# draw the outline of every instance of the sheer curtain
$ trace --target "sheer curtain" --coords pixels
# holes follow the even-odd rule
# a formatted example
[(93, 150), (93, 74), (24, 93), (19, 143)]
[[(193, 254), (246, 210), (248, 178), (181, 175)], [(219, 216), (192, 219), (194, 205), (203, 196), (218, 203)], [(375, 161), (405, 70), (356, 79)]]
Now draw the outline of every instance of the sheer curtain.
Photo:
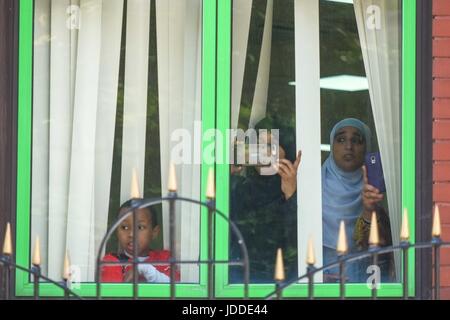
[(243, 86), (245, 67), (247, 55), (247, 50), (253, 1), (249, 0), (247, 1), (233, 1), (233, 27), (232, 52), (232, 82), (231, 103), (232, 107), (231, 112), (231, 129), (238, 129), (238, 124)]
[[(394, 0), (354, 0), (354, 6), (366, 73), (369, 84), (369, 91), (385, 178), (393, 244), (398, 245), (402, 214), (401, 203), (401, 153), (400, 102), (400, 68), (401, 40), (400, 36), (401, 20), (401, 2)], [(395, 253), (396, 270), (397, 278), (400, 273), (400, 253)]]
[[(247, 51), (253, 0), (247, 1), (233, 1), (233, 40), (232, 48), (233, 52), (232, 67), (231, 128), (237, 129), (238, 125), (246, 61), (247, 57)], [(266, 117), (269, 84), (271, 61), (272, 40), (273, 18), (273, 9), (274, 5), (273, 0), (267, 0), (264, 27), (260, 55), (251, 111), (248, 127), (253, 128), (261, 120)]]
[(269, 84), (271, 60), (272, 40), (273, 18), (273, 0), (267, 0), (264, 28), (261, 50), (254, 95), (249, 123), (249, 128), (254, 128), (259, 121), (265, 118), (267, 110), (267, 105)]
[[(127, 0), (127, 11), (126, 39), (125, 60), (124, 97), (123, 131), (122, 144), (121, 196), (120, 197), (121, 203), (130, 198), (132, 170), (135, 169), (138, 176), (139, 189), (142, 197), (144, 188), (144, 178), (147, 114), (148, 70), (150, 20), (150, 1), (146, 0)], [(151, 73), (157, 70), (150, 70)]]
[[(167, 182), (172, 148), (180, 142), (174, 134), (174, 130), (180, 129), (191, 134), (195, 132), (196, 122), (201, 121), (201, 23), (202, 19), (201, 0), (156, 0), (156, 9), (158, 74), (160, 129), (162, 194), (167, 194)], [(200, 208), (196, 205), (182, 203), (177, 206), (177, 229), (176, 240), (177, 246), (176, 255), (184, 260), (192, 260), (199, 259), (200, 223)], [(195, 153), (189, 164), (176, 165), (179, 195), (195, 199), (200, 199), (200, 166), (194, 163)], [(199, 282), (199, 268), (195, 265), (181, 265), (181, 282)], [(163, 204), (163, 213), (164, 245), (168, 249), (169, 241), (169, 231), (168, 204)], [(194, 135), (190, 142), (192, 150), (200, 150), (201, 137)]]
[[(49, 146), (49, 121), (50, 85), (50, 27), (51, 23), (50, 18), (50, 10), (51, 4), (50, 0), (42, 0), (35, 3), (35, 13), (36, 21), (34, 31), (34, 84), (33, 105), (35, 106), (33, 112), (33, 125), (32, 170), (33, 174), (32, 185), (32, 239), (39, 235), (42, 248), (48, 248), (48, 227), (49, 177), (49, 158), (48, 154)], [(48, 266), (47, 262), (48, 250), (43, 249), (41, 253), (42, 255), (42, 270), (43, 274), (48, 274)]]
[[(36, 0), (35, 5), (34, 104), (33, 121), (32, 238), (39, 234), (43, 248), (43, 272), (53, 278), (60, 278), (64, 252), (68, 248), (72, 264), (80, 273), (75, 276), (82, 281), (93, 281), (96, 253), (107, 227), (113, 157), (124, 7), (125, 0)], [(172, 148), (177, 142), (172, 139), (173, 130), (184, 129), (191, 134), (200, 129), (201, 111), (201, 0), (174, 1), (156, 0), (156, 11), (158, 73), (162, 193), (166, 195), (168, 170)], [(121, 202), (129, 198), (132, 170), (136, 169), (139, 178), (140, 190), (144, 189), (144, 175), (148, 94), (148, 74), (157, 70), (149, 70), (150, 12), (150, 0), (128, 0), (124, 68), (124, 105), (120, 194)], [(194, 260), (199, 258), (199, 207), (183, 203), (177, 209), (177, 257)], [(200, 164), (194, 164), (194, 158), (199, 158), (202, 136), (198, 133), (193, 142), (194, 157), (190, 163), (178, 167), (179, 194), (196, 200), (200, 198)], [(199, 278), (198, 266), (181, 266), (182, 281), (196, 282)], [(163, 209), (164, 245), (168, 247), (168, 230), (167, 207)], [(71, 24), (74, 13), (81, 15), (80, 25)]]
[[(35, 3), (36, 17), (35, 39), (33, 137), (33, 187), (32, 200), (33, 238), (38, 234), (43, 241), (44, 272), (49, 276), (57, 279), (61, 277), (62, 264), (65, 250), (69, 249), (71, 262), (80, 272), (77, 276), (83, 281), (93, 281), (95, 262), (95, 252), (106, 230), (110, 185), (120, 51), (121, 27), (123, 0), (78, 0), (40, 0)], [(80, 29), (68, 27), (68, 9), (71, 5), (78, 6), (83, 14)]]

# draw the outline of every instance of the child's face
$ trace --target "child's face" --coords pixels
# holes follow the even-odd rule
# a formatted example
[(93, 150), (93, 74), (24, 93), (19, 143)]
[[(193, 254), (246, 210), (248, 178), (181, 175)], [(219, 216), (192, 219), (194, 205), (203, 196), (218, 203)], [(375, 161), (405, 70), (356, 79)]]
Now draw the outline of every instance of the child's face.
[[(136, 214), (137, 218), (137, 227), (138, 227), (136, 239), (137, 239), (138, 253), (139, 256), (147, 256), (149, 251), (151, 242), (158, 236), (159, 232), (159, 226), (152, 227), (151, 215), (147, 209), (139, 209)], [(131, 213), (119, 226), (118, 231), (118, 236), (120, 247), (128, 253), (128, 254), (133, 255), (133, 217)], [(124, 212), (129, 209), (123, 209)]]

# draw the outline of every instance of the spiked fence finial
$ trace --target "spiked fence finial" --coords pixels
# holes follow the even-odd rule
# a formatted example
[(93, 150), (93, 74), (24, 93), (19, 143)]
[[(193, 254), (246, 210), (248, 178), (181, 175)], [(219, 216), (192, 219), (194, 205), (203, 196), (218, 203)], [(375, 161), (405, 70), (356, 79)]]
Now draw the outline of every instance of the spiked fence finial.
[(372, 215), (370, 231), (369, 238), (369, 245), (372, 246), (377, 246), (380, 244), (379, 235), (378, 224), (377, 220), (377, 216), (375, 212), (373, 212)]
[(40, 266), (41, 264), (41, 260), (40, 245), (40, 241), (39, 236), (37, 236), (35, 242), (33, 253), (32, 264), (35, 266)]
[(341, 221), (340, 226), (338, 240), (337, 247), (336, 252), (337, 250), (338, 255), (343, 255), (347, 253), (348, 251), (348, 247), (346, 234), (345, 229), (345, 225), (344, 221)]
[(169, 168), (169, 172), (168, 187), (169, 192), (173, 192), (173, 193), (177, 192), (177, 187), (176, 172), (175, 165), (172, 163), (171, 163)]
[(215, 194), (214, 177), (214, 172), (213, 168), (210, 168), (209, 170), (208, 177), (207, 188), (206, 197), (209, 199), (213, 199), (215, 198)]
[(307, 256), (306, 263), (311, 266), (312, 266), (316, 263), (314, 249), (313, 238), (311, 235), (308, 241), (307, 254)]
[(400, 237), (401, 241), (409, 241), (409, 237), (410, 237), (409, 233), (409, 229), (408, 214), (407, 208), (404, 208), (403, 219), (401, 229), (401, 233)]
[(6, 227), (5, 238), (4, 236), (3, 253), (5, 255), (12, 255), (12, 243), (11, 230), (11, 226), (9, 222)]
[(275, 272), (274, 277), (275, 281), (284, 281), (285, 279), (285, 275), (283, 258), (282, 249), (278, 249), (277, 252), (275, 268)]
[(435, 205), (435, 209), (433, 223), (432, 233), (432, 237), (437, 238), (439, 238), (441, 235), (441, 229), (440, 214), (438, 205)]
[(130, 192), (130, 199), (137, 199), (141, 198), (141, 195), (139, 189), (139, 183), (138, 176), (136, 168), (133, 168), (132, 172), (132, 176)]
[(63, 279), (67, 281), (70, 277), (70, 262), (69, 258), (68, 251), (66, 251), (63, 266)]

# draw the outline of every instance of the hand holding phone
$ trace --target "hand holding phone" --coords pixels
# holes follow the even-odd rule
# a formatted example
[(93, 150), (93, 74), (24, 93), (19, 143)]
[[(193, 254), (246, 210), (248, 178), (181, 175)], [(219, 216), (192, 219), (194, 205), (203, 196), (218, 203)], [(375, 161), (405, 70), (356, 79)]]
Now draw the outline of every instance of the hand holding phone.
[(367, 172), (368, 183), (378, 189), (382, 193), (386, 192), (386, 188), (385, 183), (380, 154), (378, 151), (374, 153), (370, 153), (366, 154), (365, 159), (365, 164)]

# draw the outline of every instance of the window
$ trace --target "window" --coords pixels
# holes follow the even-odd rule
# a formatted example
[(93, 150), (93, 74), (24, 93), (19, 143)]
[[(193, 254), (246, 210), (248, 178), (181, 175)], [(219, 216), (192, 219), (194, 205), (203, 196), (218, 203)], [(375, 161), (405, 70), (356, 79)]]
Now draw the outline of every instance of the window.
[[(286, 278), (294, 280), (306, 272), (306, 252), (308, 239), (313, 236), (318, 266), (336, 260), (328, 257), (326, 248), (335, 247), (340, 221), (332, 215), (332, 228), (326, 215), (329, 204), (322, 192), (326, 160), (330, 155), (330, 131), (337, 122), (346, 118), (358, 118), (367, 124), (373, 135), (367, 143), (367, 151), (380, 151), (387, 191), (383, 205), (389, 213), (390, 231), (394, 245), (399, 243), (402, 208), (408, 208), (410, 213), (414, 211), (414, 201), (410, 199), (414, 160), (404, 156), (406, 150), (410, 155), (414, 130), (414, 86), (405, 75), (414, 70), (414, 53), (412, 39), (408, 25), (414, 18), (414, 3), (398, 1), (358, 1), (349, 2), (295, 0), (282, 2), (268, 0), (248, 2), (234, 1), (218, 13), (225, 20), (230, 9), (232, 17), (231, 34), (223, 36), (219, 43), (231, 37), (231, 46), (223, 49), (231, 53), (229, 72), (224, 69), (218, 83), (225, 83), (231, 78), (231, 87), (221, 86), (218, 94), (230, 95), (221, 102), (218, 112), (229, 121), (218, 125), (223, 129), (261, 129), (280, 128), (279, 148), (288, 149), (285, 157), (294, 163), (296, 150), (301, 149), (303, 153), (294, 197), (288, 199), (280, 177), (268, 177), (258, 173), (258, 167), (246, 165), (242, 166), (221, 167), (219, 174), (230, 183), (220, 187), (218, 206), (226, 209), (237, 222), (248, 245), (251, 264), (250, 277), (254, 296), (263, 297), (273, 291), (273, 279), (276, 250), (280, 247), (284, 249)], [(241, 288), (242, 272), (232, 267), (228, 268), (220, 266), (217, 279), (220, 296), (234, 296)], [(393, 295), (400, 293), (401, 266), (399, 254), (394, 254), (389, 275), (383, 276), (387, 271), (382, 269), (382, 294)], [(365, 280), (370, 277), (365, 268), (357, 271), (354, 283), (349, 287), (350, 295), (371, 296)], [(240, 258), (234, 251), (235, 241), (226, 226), (219, 224), (218, 239), (228, 237), (230, 244), (222, 244), (219, 257)], [(320, 289), (315, 291), (324, 297), (337, 295), (337, 287), (328, 274), (318, 274), (315, 279)], [(356, 216), (351, 218), (344, 215), (347, 237), (351, 246)], [(297, 283), (285, 292), (289, 296), (305, 295), (306, 287)]]
[[(29, 133), (21, 136), (21, 157), (25, 174), (22, 181), (23, 185), (30, 183), (30, 194), (20, 206), (24, 225), (28, 225), (32, 234), (22, 233), (19, 242), (25, 244), (39, 236), (43, 258), (42, 273), (53, 279), (61, 279), (61, 268), (66, 250), (69, 254), (75, 281), (80, 282), (81, 294), (91, 294), (99, 245), (109, 226), (117, 219), (119, 205), (131, 197), (131, 185), (133, 170), (137, 174), (140, 196), (148, 198), (166, 195), (169, 165), (173, 157), (172, 153), (180, 138), (177, 134), (180, 130), (189, 134), (195, 155), (190, 156), (198, 160), (177, 165), (178, 191), (180, 195), (200, 201), (204, 192), (201, 182), (209, 165), (202, 165), (202, 132), (213, 125), (214, 109), (202, 103), (202, 78), (209, 71), (202, 68), (203, 32), (203, 9), (202, 0), (170, 1), (128, 0), (86, 1), (34, 0), (21, 2), (21, 42), (27, 44), (22, 47), (21, 82), (29, 85), (21, 101), (21, 129)], [(183, 203), (177, 206), (176, 247), (175, 257), (184, 260), (197, 260), (202, 254), (201, 207)], [(201, 295), (205, 280), (201, 279), (202, 265), (180, 265), (181, 282), (191, 287), (184, 295)], [(150, 208), (156, 212), (162, 233), (152, 243), (152, 250), (166, 250), (169, 245), (168, 205)], [(145, 295), (160, 296), (162, 291), (148, 286), (143, 289)], [(117, 239), (111, 239), (105, 253), (118, 251)], [(24, 248), (17, 257), (27, 265), (30, 250)], [(25, 285), (20, 293), (26, 293), (28, 279), (19, 273), (18, 282)], [(59, 294), (49, 286), (44, 285), (44, 293)], [(117, 295), (114, 290), (118, 286), (110, 285), (111, 290), (107, 294)], [(118, 295), (128, 295), (129, 291), (121, 290)]]
[[(338, 120), (351, 116), (363, 120), (373, 132), (372, 151), (380, 150), (389, 195), (384, 203), (391, 216), (392, 235), (398, 238), (402, 208), (409, 208), (411, 227), (414, 231), (415, 187), (415, 35), (416, 1), (354, 0), (354, 5), (330, 0), (249, 1), (153, 0), (20, 0), (19, 105), (17, 231), (17, 263), (29, 266), (32, 245), (39, 234), (43, 249), (44, 273), (58, 280), (65, 250), (69, 250), (72, 264), (78, 266), (80, 285), (74, 289), (84, 296), (94, 296), (93, 271), (99, 240), (117, 215), (118, 206), (129, 197), (132, 171), (136, 170), (142, 195), (148, 197), (164, 196), (171, 154), (183, 135), (173, 136), (175, 128), (191, 135), (194, 154), (201, 162), (197, 164), (177, 166), (179, 195), (204, 200), (208, 168), (215, 167), (217, 208), (232, 216), (233, 179), (229, 163), (205, 161), (201, 155), (211, 152), (211, 141), (216, 143), (215, 155), (229, 155), (232, 144), (218, 140), (220, 135), (208, 135), (208, 129), (216, 129), (225, 136), (227, 130), (257, 128), (263, 118), (277, 118), (290, 129), (288, 145), (303, 152), (293, 205), (294, 215), (276, 226), (277, 219), (261, 221), (268, 234), (251, 239), (249, 246), (274, 235), (286, 240), (285, 261), (290, 279), (305, 273), (306, 240), (313, 234), (318, 267), (322, 263), (322, 211), (321, 166), (330, 154), (330, 130)], [(205, 212), (193, 206), (179, 206), (177, 210), (177, 257), (189, 259), (207, 258)], [(206, 266), (180, 266), (181, 280), (177, 287), (177, 297), (207, 297)], [(244, 293), (238, 270), (233, 279), (233, 269), (221, 263), (214, 268), (216, 297), (240, 297)], [(275, 290), (273, 283), (269, 283), (275, 258), (274, 246), (254, 261), (265, 277), (252, 277), (251, 297), (263, 297)], [(232, 255), (233, 240), (226, 221), (217, 218), (215, 259), (224, 261)], [(396, 281), (381, 284), (380, 296), (396, 297), (402, 294), (400, 266), (396, 259)], [(155, 207), (162, 226), (162, 235), (153, 243), (156, 249), (166, 249), (168, 244), (167, 207)], [(170, 286), (163, 284), (140, 284), (139, 296), (168, 297)], [(339, 285), (323, 282), (323, 275), (317, 275), (316, 296), (338, 297)], [(102, 293), (107, 296), (128, 297), (132, 295), (131, 285), (103, 284)], [(32, 295), (32, 287), (26, 273), (18, 272), (16, 278), (17, 295)], [(363, 282), (347, 285), (348, 296), (367, 297), (372, 294)], [(284, 292), (286, 297), (307, 296), (306, 285), (299, 282)], [(46, 283), (41, 286), (42, 295), (61, 296), (60, 290)], [(410, 294), (414, 294), (414, 255), (410, 252)], [(377, 29), (381, 20), (382, 38), (366, 32), (367, 24)], [(253, 168), (247, 165), (239, 175), (245, 179)], [(248, 235), (251, 225), (244, 222), (240, 226)], [(108, 251), (117, 248), (113, 239), (107, 246)], [(277, 190), (281, 200), (288, 200), (285, 193)], [(251, 221), (260, 218), (255, 211)], [(286, 147), (285, 154), (293, 151)]]

